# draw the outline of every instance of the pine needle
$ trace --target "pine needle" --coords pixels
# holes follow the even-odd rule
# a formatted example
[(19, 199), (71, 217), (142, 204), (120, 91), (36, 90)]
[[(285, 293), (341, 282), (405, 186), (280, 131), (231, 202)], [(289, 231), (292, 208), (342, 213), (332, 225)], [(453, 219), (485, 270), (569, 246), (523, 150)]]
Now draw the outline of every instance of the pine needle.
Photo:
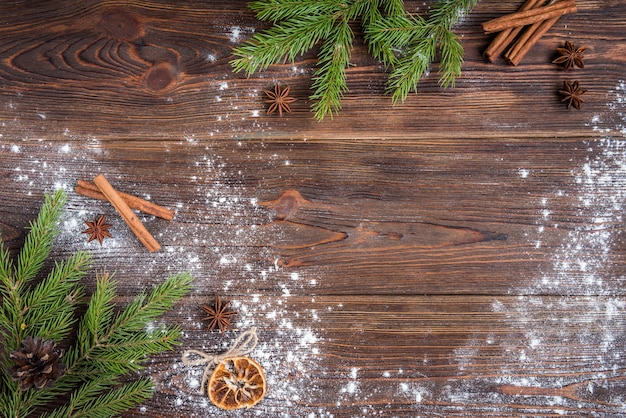
[(59, 190), (53, 195), (47, 195), (35, 221), (30, 223), (30, 231), (26, 238), (24, 246), (18, 254), (17, 267), (14, 267), (10, 259), (8, 252), (0, 242), (0, 294), (2, 298), (2, 304), (0, 308), (0, 334), (4, 339), (8, 350), (15, 350), (19, 345), (24, 331), (29, 325), (27, 317), (31, 315), (30, 311), (29, 300), (23, 296), (30, 282), (37, 274), (51, 251), (52, 243), (58, 232), (58, 226), (62, 212), (62, 208), (66, 201), (66, 196), (64, 190)]
[(66, 356), (68, 369), (65, 377), (95, 375), (102, 373), (112, 373), (121, 375), (142, 369), (145, 358), (157, 353), (171, 349), (176, 345), (181, 332), (179, 327), (166, 327), (159, 333), (148, 333), (145, 329), (147, 324), (172, 308), (189, 290), (190, 283), (194, 279), (187, 273), (182, 273), (171, 277), (157, 286), (150, 293), (143, 293), (135, 297), (122, 312), (115, 315), (113, 311), (113, 299), (115, 295), (115, 283), (108, 274), (98, 278), (98, 285), (78, 329), (77, 346), (70, 349)]
[(67, 199), (65, 192), (60, 188), (54, 195), (45, 197), (45, 201), (39, 214), (35, 222), (30, 223), (30, 231), (26, 239), (24, 246), (18, 256), (15, 278), (17, 284), (23, 286), (28, 282), (33, 279), (49, 255), (52, 247), (52, 243), (58, 232), (58, 224), (62, 213), (62, 209)]
[(84, 252), (78, 252), (65, 261), (56, 264), (54, 268), (47, 277), (37, 284), (25, 297), (25, 314), (23, 318), (22, 335), (36, 335), (44, 339), (49, 339), (60, 341), (68, 336), (75, 322), (74, 312), (83, 295), (83, 289), (77, 284), (86, 274), (86, 270), (90, 265), (91, 256)]
[(49, 413), (44, 414), (41, 418), (108, 418), (116, 416), (151, 398), (154, 390), (154, 385), (151, 380), (147, 378), (143, 378), (117, 387), (111, 390), (107, 381), (94, 380), (87, 383), (74, 393), (68, 405), (57, 409)]
[(431, 66), (440, 52), (439, 83), (443, 88), (452, 87), (460, 75), (463, 61), (463, 49), (452, 30), (459, 20), (473, 9), (478, 0), (440, 0), (433, 6), (427, 19), (407, 13), (402, 0), (265, 0), (249, 2), (249, 7), (256, 15), (259, 20), (271, 22), (272, 27), (254, 35), (251, 39), (233, 50), (234, 59), (231, 64), (235, 72), (244, 71), (248, 76), (281, 62), (294, 62), (297, 57), (319, 45), (318, 66), (313, 76), (312, 89), (313, 110), (318, 121), (338, 113), (344, 93), (348, 91), (346, 77), (354, 35), (350, 25), (360, 24), (370, 53), (390, 69), (387, 91), (392, 95), (393, 102), (404, 101), (410, 92), (416, 92), (419, 81), (428, 74)]
[(410, 49), (403, 58), (399, 60), (389, 77), (388, 87), (388, 91), (391, 92), (394, 103), (398, 101), (404, 101), (410, 92), (417, 91), (417, 87), (420, 79), (428, 73), (429, 67), (435, 56), (436, 52), (436, 39), (431, 37), (425, 37), (415, 47)]
[(306, 52), (331, 31), (334, 25), (334, 19), (327, 15), (310, 15), (299, 18), (292, 18), (279, 25), (257, 34), (246, 44), (234, 50), (233, 55), (240, 58), (233, 60), (231, 64), (236, 72), (243, 71), (249, 76), (258, 71), (263, 71), (271, 65), (283, 61), (293, 62), (297, 56)]
[(453, 26), (475, 6), (478, 0), (440, 0), (433, 6), (429, 19), (413, 18), (413, 24), (396, 17), (392, 19), (384, 19), (377, 24), (372, 26), (366, 35), (375, 39), (380, 39), (389, 43), (389, 48), (402, 51), (398, 60), (390, 74), (387, 89), (392, 95), (393, 103), (405, 101), (409, 93), (416, 92), (418, 84), (422, 77), (428, 74), (430, 67), (435, 60), (438, 49), (441, 54), (439, 70), (439, 84), (445, 88), (454, 86), (455, 81), (461, 74), (461, 69), (463, 61), (463, 49), (459, 42), (457, 37), (452, 31)]
[[(56, 264), (47, 275), (37, 283), (34, 282), (51, 250), (52, 244), (59, 231), (58, 225), (67, 195), (61, 190), (51, 196), (47, 196), (36, 220), (32, 223), (24, 246), (19, 253), (16, 268), (0, 240), (0, 343), (0, 411), (9, 418), (30, 418), (37, 409), (54, 401), (61, 395), (69, 395), (69, 403), (45, 415), (47, 417), (83, 417), (96, 418), (116, 416), (153, 396), (153, 385), (149, 377), (129, 381), (128, 374), (142, 369), (146, 360), (152, 355), (171, 349), (177, 344), (181, 334), (181, 328), (164, 326), (157, 332), (148, 332), (147, 325), (172, 308), (189, 291), (192, 278), (187, 272), (170, 277), (150, 291), (141, 293), (119, 312), (115, 310), (116, 282), (107, 274), (97, 275), (95, 292), (88, 300), (86, 311), (80, 320), (76, 315), (77, 307), (84, 302), (84, 292), (80, 282), (86, 275), (91, 261), (86, 252), (79, 252)], [(26, 335), (59, 342), (71, 340), (71, 345), (63, 358), (65, 372), (50, 389), (20, 391), (8, 371), (13, 364), (8, 354), (18, 348)]]
[(310, 99), (317, 101), (313, 106), (313, 110), (317, 119), (323, 119), (325, 115), (333, 116), (333, 114), (338, 112), (341, 106), (340, 102), (344, 92), (348, 90), (346, 82), (346, 68), (348, 68), (353, 36), (352, 31), (347, 21), (344, 21), (336, 26), (323, 45), (319, 55), (319, 62), (320, 68), (314, 73), (312, 88), (314, 92)]
[(322, 15), (332, 13), (337, 9), (337, 1), (333, 0), (320, 0), (313, 2), (304, 2), (300, 0), (268, 0), (266, 1), (253, 1), (248, 4), (249, 9), (254, 12), (259, 20), (268, 21), (275, 23), (279, 21), (288, 20), (295, 18), (304, 18), (315, 15)]

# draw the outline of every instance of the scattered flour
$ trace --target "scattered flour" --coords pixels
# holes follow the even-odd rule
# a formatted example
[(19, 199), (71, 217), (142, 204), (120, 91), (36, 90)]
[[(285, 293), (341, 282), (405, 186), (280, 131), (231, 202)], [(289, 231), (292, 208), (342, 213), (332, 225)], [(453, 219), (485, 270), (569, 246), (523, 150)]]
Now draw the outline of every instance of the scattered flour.
[[(211, 226), (215, 241), (208, 240), (193, 220), (206, 221), (201, 213), (181, 213), (189, 202), (180, 202), (175, 206), (187, 221), (168, 231), (170, 241), (146, 268), (146, 275), (168, 272), (189, 271), (197, 278), (193, 295), (205, 297), (212, 291), (221, 293), (238, 313), (234, 330), (224, 335), (206, 332), (199, 306), (180, 307), (179, 314), (188, 319), (181, 349), (193, 348), (209, 352), (221, 352), (227, 350), (239, 331), (254, 327), (259, 329), (260, 344), (250, 355), (265, 368), (269, 389), (266, 399), (250, 411), (250, 416), (273, 417), (288, 409), (291, 416), (328, 417), (333, 415), (323, 408), (313, 411), (303, 407), (319, 398), (322, 389), (315, 386), (309, 376), (322, 373), (323, 338), (315, 332), (320, 321), (317, 310), (295, 311), (289, 300), (295, 295), (302, 295), (320, 279), (295, 272), (284, 272), (275, 262), (259, 263), (257, 250), (269, 257), (269, 250), (258, 250), (237, 242), (269, 242), (277, 237), (264, 236), (260, 228), (241, 224), (241, 219), (258, 216), (257, 197), (244, 197), (247, 191), (228, 181), (237, 176), (220, 157), (208, 153), (194, 162), (199, 175), (189, 179), (200, 199), (193, 204), (206, 205), (230, 216)], [(611, 377), (626, 367), (620, 355), (619, 338), (608, 331), (625, 316), (626, 302), (615, 295), (626, 282), (626, 278), (609, 267), (616, 261), (613, 249), (624, 243), (622, 235), (626, 195), (626, 84), (622, 80), (613, 92), (608, 114), (592, 116), (589, 127), (600, 136), (597, 140), (586, 144), (589, 158), (571, 177), (579, 204), (578, 217), (591, 226), (570, 229), (555, 252), (552, 268), (537, 279), (527, 294), (554, 293), (564, 281), (575, 277), (579, 284), (578, 298), (596, 302), (594, 316), (586, 312), (565, 318), (557, 314), (567, 302), (567, 297), (557, 297), (547, 303), (543, 298), (520, 295), (513, 314), (530, 324), (536, 323), (535, 312), (555, 311), (551, 326), (578, 327), (580, 342), (600, 347), (604, 354), (586, 369), (587, 378)], [(28, 145), (16, 143), (1, 145), (21, 157), (8, 178), (28, 196), (43, 186), (47, 192), (60, 188), (71, 190), (76, 177), (76, 169), (87, 161), (94, 164), (94, 173), (98, 168), (97, 162), (104, 152), (97, 138), (82, 138), (87, 146), (81, 149), (38, 140), (48, 151), (66, 155), (64, 162), (51, 163), (28, 156)], [(418, 408), (433, 400), (459, 405), (469, 403), (502, 402), (494, 392), (493, 399), (477, 399), (475, 385), (559, 386), (571, 383), (555, 377), (548, 381), (533, 377), (516, 377), (504, 364), (494, 375), (507, 377), (487, 377), (482, 381), (458, 381), (439, 387), (427, 379), (419, 384), (408, 380), (402, 369), (382, 373), (396, 395)], [(234, 415), (214, 408), (204, 394), (199, 393), (202, 370), (178, 362), (171, 365), (172, 375), (183, 378), (158, 382), (157, 391), (167, 392), (172, 405), (159, 405), (179, 409), (188, 417), (229, 417)], [(544, 343), (540, 329), (530, 327), (522, 331), (524, 342), (519, 348), (502, 347), (516, 364), (531, 369), (558, 362), (562, 355)], [(336, 385), (336, 406), (362, 404), (361, 416), (371, 416), (381, 412), (366, 403), (372, 394), (365, 389), (360, 379), (361, 370), (354, 367)], [(81, 203), (74, 199), (64, 218), (61, 236), (65, 252), (85, 248), (85, 243), (75, 239), (89, 214)], [(498, 341), (492, 336), (474, 337), (455, 350), (456, 358), (467, 359), (481, 355), (482, 348), (498, 346)], [(564, 193), (558, 189), (553, 195), (541, 197), (537, 223), (540, 235), (548, 225), (552, 228), (550, 202)], [(220, 271), (232, 272), (236, 268), (242, 283), (277, 283), (277, 287), (261, 294), (255, 286), (248, 292), (244, 286), (220, 278)], [(115, 252), (133, 235), (120, 233), (95, 250), (96, 256)], [(545, 400), (555, 414), (561, 414), (573, 405), (570, 400), (555, 396)], [(222, 101), (230, 86), (224, 80), (217, 88), (216, 101)], [(244, 29), (233, 27), (229, 37), (231, 42), (239, 42)], [(113, 270), (131, 268), (134, 260), (129, 257), (117, 266), (107, 266)], [(494, 299), (492, 312), (504, 312), (512, 308)], [(190, 146), (201, 148), (201, 143), (192, 135), (182, 139)], [(140, 413), (153, 414), (156, 406), (149, 403), (137, 409)], [(147, 332), (159, 332), (163, 323), (150, 323)], [(181, 246), (192, 235), (198, 248)], [(532, 172), (520, 167), (519, 176), (525, 180)], [(591, 337), (597, 329), (607, 329), (598, 339)], [(460, 375), (468, 364), (461, 360), (457, 365)], [(229, 119), (227, 114), (216, 116), (218, 123)], [(532, 243), (537, 249), (543, 245), (540, 238)], [(260, 111), (252, 110), (252, 117), (258, 117)], [(67, 129), (64, 135), (76, 139)], [(216, 58), (209, 54), (206, 59), (212, 62)]]
[[(500, 366), (494, 378), (476, 379), (451, 385), (447, 395), (438, 397), (459, 405), (482, 403), (503, 404), (502, 394), (494, 393), (491, 399), (478, 398), (471, 394), (475, 385), (561, 388), (588, 379), (591, 394), (595, 386), (608, 387), (607, 379), (623, 375), (626, 359), (622, 358), (624, 335), (615, 336), (611, 330), (623, 329), (626, 315), (626, 301), (620, 296), (626, 283), (623, 267), (624, 229), (624, 213), (626, 206), (626, 82), (621, 81), (611, 93), (606, 114), (592, 116), (588, 127), (599, 134), (598, 139), (583, 143), (588, 156), (583, 165), (571, 173), (571, 192), (579, 204), (574, 209), (578, 223), (564, 232), (562, 242), (555, 249), (551, 267), (542, 273), (528, 289), (516, 289), (520, 294), (517, 304), (505, 306), (500, 300), (493, 300), (492, 309), (495, 313), (509, 312), (515, 322), (523, 324), (521, 345), (510, 346), (511, 337), (500, 347), (510, 358), (510, 363)], [(553, 376), (531, 377), (536, 370), (553, 368), (559, 364), (571, 364), (571, 359), (565, 358), (558, 345), (545, 344), (543, 330), (547, 326), (552, 336), (555, 331), (561, 334), (564, 342), (568, 339), (579, 346), (599, 347), (602, 354), (588, 359), (581, 365), (580, 372), (585, 377), (560, 377), (556, 369)], [(542, 415), (548, 411), (558, 415), (565, 415), (584, 407), (586, 403), (555, 395), (531, 399), (528, 409), (543, 401)], [(559, 228), (552, 220), (551, 201), (565, 195), (561, 189), (541, 198), (537, 221), (539, 238), (530, 244), (539, 249), (542, 245), (541, 235), (546, 227)], [(497, 343), (492, 336), (485, 339), (483, 346), (475, 335), (464, 346), (456, 349), (457, 358), (465, 359), (481, 355), (482, 350)], [(626, 414), (626, 397), (620, 392), (615, 392), (606, 413), (617, 415)], [(573, 298), (591, 307), (589, 311), (573, 312), (568, 304)], [(515, 397), (516, 411), (522, 411), (526, 397)], [(519, 169), (520, 178), (527, 178), (531, 170)], [(461, 373), (465, 363), (460, 359), (458, 366)], [(526, 377), (518, 377), (525, 370), (529, 370)], [(561, 289), (568, 289), (566, 294), (560, 294)], [(554, 297), (537, 296), (546, 294)]]
[(520, 169), (519, 172), (520, 177), (524, 179), (527, 178), (530, 174), (530, 170), (526, 169)]
[(251, 34), (255, 33), (255, 28), (249, 27), (244, 28), (237, 26), (232, 26), (228, 33), (229, 41), (234, 44), (238, 44), (244, 40), (243, 37), (247, 38)]
[[(207, 300), (196, 305), (178, 307), (176, 313), (185, 321), (181, 349), (196, 349), (212, 353), (224, 352), (241, 331), (254, 327), (258, 328), (259, 344), (250, 355), (264, 367), (269, 388), (266, 398), (252, 410), (253, 416), (272, 417), (288, 409), (295, 416), (305, 416), (312, 411), (304, 406), (320, 398), (319, 389), (311, 381), (310, 375), (319, 375), (323, 338), (318, 335), (320, 319), (316, 310), (295, 308), (289, 300), (295, 295), (302, 296), (310, 286), (314, 286), (318, 278), (298, 272), (282, 271), (269, 250), (249, 243), (269, 244), (280, 238), (249, 222), (256, 220), (268, 221), (266, 210), (258, 205), (259, 199), (235, 181), (241, 174), (222, 157), (213, 153), (191, 133), (180, 140), (188, 147), (197, 147), (200, 156), (194, 164), (194, 177), (189, 179), (189, 186), (195, 188), (196, 202), (177, 202), (175, 220), (167, 227), (167, 236), (156, 236), (164, 248), (148, 257), (125, 252), (134, 236), (122, 224), (115, 222), (114, 238), (105, 240), (101, 247), (80, 238), (86, 220), (91, 219), (95, 213), (113, 213), (107, 204), (75, 195), (72, 190), (84, 164), (89, 164), (94, 173), (98, 171), (98, 160), (101, 154), (96, 139), (87, 142), (87, 147), (77, 147), (40, 140), (36, 147), (45, 147), (47, 153), (64, 155), (46, 162), (29, 155), (29, 141), (1, 145), (5, 150), (20, 155), (9, 179), (21, 193), (41, 193), (41, 187), (48, 193), (61, 187), (71, 193), (58, 240), (62, 243), (64, 253), (80, 250), (92, 250), (96, 264), (106, 263), (106, 268), (123, 281), (125, 272), (135, 270), (140, 262), (147, 280), (153, 282), (172, 273), (188, 271), (196, 278), (192, 296)], [(233, 414), (214, 408), (200, 387), (202, 367), (186, 366), (179, 361), (171, 365), (171, 380), (157, 381), (157, 392), (164, 391), (168, 393), (171, 405), (156, 405), (148, 402), (137, 410), (150, 416), (158, 413), (158, 407), (175, 408), (187, 417), (229, 417)], [(233, 330), (223, 335), (218, 332), (207, 332), (200, 304), (212, 302), (215, 292), (230, 301), (233, 309), (237, 311)], [(346, 380), (345, 392), (354, 396), (358, 383), (355, 371)], [(160, 332), (165, 324), (156, 321), (145, 326), (148, 333)], [(331, 416), (326, 410), (315, 410), (315, 417)], [(155, 218), (139, 215), (148, 227)], [(203, 211), (188, 208), (210, 208)], [(187, 246), (192, 236), (192, 245)]]

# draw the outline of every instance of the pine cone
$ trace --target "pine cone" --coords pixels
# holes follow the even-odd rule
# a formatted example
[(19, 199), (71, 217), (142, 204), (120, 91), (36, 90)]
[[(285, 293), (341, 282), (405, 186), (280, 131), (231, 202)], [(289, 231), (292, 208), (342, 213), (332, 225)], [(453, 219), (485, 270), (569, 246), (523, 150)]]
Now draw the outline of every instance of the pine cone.
[(65, 368), (62, 362), (60, 361), (63, 355), (63, 350), (57, 350), (55, 341), (49, 340), (44, 341), (41, 337), (34, 337), (27, 336), (22, 342), (22, 349), (10, 352), (10, 357), (17, 365), (13, 367), (9, 370), (11, 376), (14, 380), (19, 381), (19, 390), (26, 390), (33, 387), (37, 389), (47, 388), (51, 386), (54, 380), (60, 377), (64, 374)]

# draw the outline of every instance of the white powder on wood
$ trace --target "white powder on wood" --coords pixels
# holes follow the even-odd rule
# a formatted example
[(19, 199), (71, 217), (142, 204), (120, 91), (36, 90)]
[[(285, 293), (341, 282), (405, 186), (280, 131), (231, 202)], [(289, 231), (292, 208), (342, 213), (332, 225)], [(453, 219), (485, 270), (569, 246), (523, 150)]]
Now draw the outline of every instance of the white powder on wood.
[[(620, 268), (624, 238), (624, 216), (626, 198), (626, 83), (622, 80), (611, 93), (606, 114), (592, 116), (589, 129), (601, 135), (596, 139), (582, 144), (589, 156), (582, 166), (571, 174), (571, 194), (579, 203), (574, 216), (578, 219), (576, 225), (563, 234), (563, 240), (554, 251), (551, 269), (536, 278), (530, 288), (516, 291), (526, 294), (518, 297), (518, 305), (508, 306), (495, 299), (491, 309), (497, 313), (510, 311), (514, 321), (526, 325), (522, 345), (512, 346), (508, 339), (502, 344), (503, 353), (511, 357), (511, 365), (501, 365), (494, 378), (476, 379), (450, 386), (450, 391), (439, 399), (459, 404), (503, 403), (502, 397), (495, 392), (491, 398), (485, 399), (482, 391), (475, 392), (471, 385), (510, 385), (524, 387), (541, 387), (560, 388), (579, 381), (557, 377), (562, 370), (554, 370), (554, 377), (516, 377), (509, 369), (528, 368), (530, 376), (538, 370), (552, 370), (555, 364), (571, 365), (571, 359), (565, 358), (558, 345), (544, 344), (545, 335), (560, 334), (563, 342), (589, 348), (594, 355), (586, 358), (577, 371), (587, 380), (599, 380), (618, 376), (626, 366), (621, 354), (623, 350), (623, 335), (614, 335), (612, 330), (622, 329), (626, 310), (626, 302), (620, 296), (626, 283), (626, 277)], [(549, 207), (552, 201), (565, 195), (562, 190), (555, 190), (554, 195), (541, 197), (537, 220), (539, 237), (531, 245), (538, 249), (542, 244), (541, 235), (547, 227), (560, 228), (551, 222), (552, 212)], [(528, 401), (528, 405), (544, 404), (553, 414), (564, 414), (583, 405), (577, 401), (561, 396), (546, 396)], [(477, 339), (471, 338), (465, 346), (455, 350), (460, 357), (480, 356), (483, 347), (477, 344)], [(578, 313), (568, 308), (574, 296), (558, 296), (561, 288), (575, 291), (577, 303), (588, 303), (593, 309)], [(616, 406), (612, 411), (626, 412), (622, 396), (616, 395)], [(519, 168), (520, 177), (526, 178), (531, 174), (530, 170)], [(551, 298), (527, 295), (546, 293), (557, 295)], [(523, 396), (515, 399), (520, 408), (525, 401)], [(459, 370), (463, 370), (465, 363), (459, 362)], [(471, 393), (481, 393), (478, 398)]]

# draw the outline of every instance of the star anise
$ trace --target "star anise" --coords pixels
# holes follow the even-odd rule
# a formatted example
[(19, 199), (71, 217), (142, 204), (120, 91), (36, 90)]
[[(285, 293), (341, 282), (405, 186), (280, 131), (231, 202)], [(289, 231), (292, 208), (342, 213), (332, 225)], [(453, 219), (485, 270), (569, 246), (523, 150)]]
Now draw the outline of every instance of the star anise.
[(90, 234), (88, 241), (89, 242), (95, 239), (97, 239), (101, 246), (102, 242), (105, 237), (112, 238), (112, 236), (108, 229), (112, 226), (106, 223), (105, 215), (101, 215), (99, 218), (95, 218), (93, 222), (87, 221), (83, 221), (87, 224), (88, 228), (81, 233)]
[(580, 88), (578, 81), (570, 82), (564, 80), (563, 89), (558, 91), (562, 98), (561, 102), (567, 102), (568, 106), (568, 110), (572, 106), (577, 109), (580, 109), (580, 105), (585, 102), (581, 97), (587, 90)]
[(586, 49), (585, 45), (577, 48), (571, 41), (565, 41), (565, 47), (561, 48), (557, 48), (557, 52), (562, 55), (555, 60), (551, 62), (557, 64), (564, 64), (564, 70), (567, 71), (571, 68), (573, 68), (576, 66), (580, 68), (584, 68), (583, 53)]
[(231, 327), (230, 317), (236, 315), (237, 311), (229, 311), (228, 306), (231, 302), (222, 303), (218, 295), (216, 295), (214, 305), (212, 306), (203, 306), (203, 309), (208, 316), (202, 319), (209, 321), (208, 329), (209, 331), (218, 328), (222, 334)]
[(265, 93), (269, 99), (264, 101), (269, 104), (267, 112), (269, 114), (275, 113), (277, 110), (281, 118), (283, 116), (283, 112), (288, 113), (292, 113), (289, 105), (297, 100), (293, 97), (289, 97), (290, 88), (289, 86), (283, 89), (280, 85), (276, 84), (273, 91), (265, 91)]

